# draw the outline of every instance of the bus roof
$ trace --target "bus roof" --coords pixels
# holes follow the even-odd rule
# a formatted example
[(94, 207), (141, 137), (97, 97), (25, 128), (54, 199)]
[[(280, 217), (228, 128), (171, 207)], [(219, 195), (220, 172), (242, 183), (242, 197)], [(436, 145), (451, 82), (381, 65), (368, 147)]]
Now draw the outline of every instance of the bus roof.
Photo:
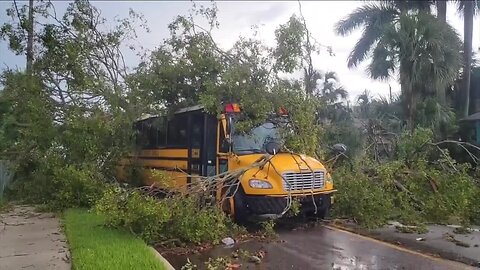
[[(204, 109), (204, 106), (202, 105), (194, 105), (196, 106), (192, 106), (180, 109), (175, 112), (175, 114), (179, 114), (182, 113), (195, 111)], [(146, 114), (136, 119), (135, 122), (139, 122), (147, 120), (153, 118), (157, 118), (163, 116), (161, 115), (156, 115)]]
[(175, 113), (176, 114), (188, 112), (200, 110), (203, 110), (204, 108), (204, 106), (202, 105), (196, 105), (194, 106), (188, 107), (177, 110)]

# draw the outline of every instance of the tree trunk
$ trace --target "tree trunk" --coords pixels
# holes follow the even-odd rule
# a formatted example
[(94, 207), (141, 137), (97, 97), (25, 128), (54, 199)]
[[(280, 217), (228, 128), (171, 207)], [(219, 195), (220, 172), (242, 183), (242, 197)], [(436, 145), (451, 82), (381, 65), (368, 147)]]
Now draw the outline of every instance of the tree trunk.
[(445, 0), (438, 0), (436, 1), (437, 17), (438, 19), (444, 22), (446, 22), (446, 17), (447, 5), (447, 1)]
[[(402, 99), (403, 106), (403, 110), (405, 118), (404, 118), (406, 122), (405, 125), (408, 131), (413, 131), (414, 127), (414, 112), (413, 103), (415, 102), (411, 85), (408, 79), (408, 76), (402, 72), (402, 68), (400, 68), (400, 80)], [(405, 66), (405, 63), (400, 63), (401, 66)]]
[(409, 97), (409, 118), (408, 127), (410, 130), (412, 134), (415, 128), (415, 121), (416, 103), (415, 96), (413, 91), (414, 90), (410, 88)]
[(28, 18), (27, 29), (27, 34), (26, 61), (26, 67), (27, 73), (31, 74), (32, 70), (33, 61), (34, 53), (33, 55), (34, 31), (34, 20), (33, 16), (34, 10), (33, 0), (29, 0)]
[(474, 1), (464, 1), (464, 61), (462, 86), (464, 98), (463, 109), (463, 117), (467, 117), (469, 115), (470, 99), (470, 85), (471, 75), (472, 53), (472, 41), (473, 27), (474, 5)]

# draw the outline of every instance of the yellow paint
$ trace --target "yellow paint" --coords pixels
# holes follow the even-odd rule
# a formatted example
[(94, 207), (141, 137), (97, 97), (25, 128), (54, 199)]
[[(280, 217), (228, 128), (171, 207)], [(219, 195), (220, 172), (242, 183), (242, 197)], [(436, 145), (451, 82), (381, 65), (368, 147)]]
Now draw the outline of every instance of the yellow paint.
[[(129, 167), (137, 167), (139, 171), (139, 176), (144, 185), (152, 185), (169, 190), (185, 192), (187, 185), (187, 167), (188, 149), (149, 149), (139, 151), (136, 156), (132, 155), (128, 158), (122, 159), (119, 166), (117, 169), (117, 177), (120, 181), (127, 182), (127, 171)], [(185, 158), (185, 160), (173, 160), (176, 158)], [(161, 177), (162, 173), (169, 177)], [(172, 160), (165, 159), (166, 158), (172, 158)]]
[(188, 158), (188, 149), (184, 148), (185, 149), (146, 149), (139, 151), (140, 152), (136, 155), (132, 155), (138, 157), (159, 157), (180, 158)]
[[(285, 153), (278, 153), (262, 168), (254, 168), (247, 171), (242, 177), (241, 182), (246, 194), (253, 195), (266, 195), (278, 197), (281, 196), (287, 196), (288, 192), (284, 190), (283, 183), (283, 179), (281, 175), (285, 172), (301, 172), (301, 168), (306, 172), (321, 170), (325, 170), (325, 167), (317, 160), (307, 156), (299, 156), (295, 154)], [(252, 155), (232, 156), (229, 158), (228, 165), (229, 170), (235, 170), (243, 167), (247, 167), (260, 158), (263, 154), (250, 154)], [(325, 181), (324, 187), (320, 189), (316, 189), (305, 191), (290, 191), (293, 196), (297, 196), (316, 194), (325, 194), (334, 192), (333, 183), (328, 181)], [(272, 185), (272, 189), (261, 189), (251, 188), (249, 185), (249, 179), (255, 179), (266, 180)], [(325, 180), (327, 179), (327, 175), (325, 175)]]
[[(182, 172), (171, 171), (167, 171), (151, 169), (142, 169), (142, 177), (145, 185), (153, 185), (157, 187), (162, 188), (166, 190), (171, 190), (181, 192), (187, 191), (187, 178), (186, 173)], [(168, 177), (163, 177), (158, 174), (164, 174)]]

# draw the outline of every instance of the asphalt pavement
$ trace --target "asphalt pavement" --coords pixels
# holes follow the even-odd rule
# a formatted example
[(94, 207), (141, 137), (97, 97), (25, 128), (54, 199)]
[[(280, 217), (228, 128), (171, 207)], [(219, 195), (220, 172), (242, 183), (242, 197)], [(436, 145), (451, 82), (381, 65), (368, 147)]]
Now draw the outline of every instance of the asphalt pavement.
[(243, 262), (240, 269), (333, 269), (337, 270), (364, 269), (426, 269), (444, 270), (461, 269), (476, 269), (468, 265), (435, 257), (374, 239), (324, 225), (320, 225), (310, 228), (305, 228), (294, 230), (284, 230), (279, 232), (279, 240), (271, 242), (250, 241), (243, 243), (237, 244), (232, 247), (219, 246), (202, 254), (187, 256), (166, 256), (176, 269), (180, 269), (188, 258), (195, 264), (201, 267), (209, 257), (230, 256), (234, 250), (239, 249), (247, 250), (253, 253), (261, 250), (266, 254), (261, 263), (256, 264)]

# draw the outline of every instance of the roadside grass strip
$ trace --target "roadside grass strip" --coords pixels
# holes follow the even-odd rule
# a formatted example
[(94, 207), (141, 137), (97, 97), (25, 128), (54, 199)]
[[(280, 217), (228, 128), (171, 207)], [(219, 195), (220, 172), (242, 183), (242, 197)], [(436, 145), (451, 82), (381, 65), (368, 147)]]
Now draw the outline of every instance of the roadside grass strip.
[(64, 216), (64, 226), (69, 245), (72, 258), (72, 269), (77, 270), (95, 270), (150, 269), (166, 269), (162, 263), (142, 240), (126, 232), (108, 228), (103, 226), (103, 217), (93, 213), (89, 212), (85, 209), (70, 209), (65, 211)]

